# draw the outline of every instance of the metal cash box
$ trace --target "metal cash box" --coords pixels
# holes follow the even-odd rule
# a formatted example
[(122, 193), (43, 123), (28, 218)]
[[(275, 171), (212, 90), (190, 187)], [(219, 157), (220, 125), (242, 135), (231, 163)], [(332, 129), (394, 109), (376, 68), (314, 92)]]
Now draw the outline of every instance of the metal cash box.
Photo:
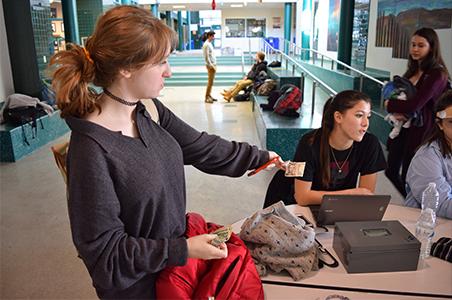
[(393, 271), (411, 271), (417, 269), (421, 243), (398, 221), (368, 221), (366, 222), (336, 222), (334, 231), (333, 248), (344, 266), (348, 273), (392, 272)]

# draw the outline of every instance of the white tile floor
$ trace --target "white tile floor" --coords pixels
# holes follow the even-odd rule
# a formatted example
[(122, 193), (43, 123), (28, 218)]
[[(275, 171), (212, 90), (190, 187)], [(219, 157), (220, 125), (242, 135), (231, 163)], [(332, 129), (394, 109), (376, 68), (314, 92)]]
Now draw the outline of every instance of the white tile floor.
[[(86, 299), (95, 297), (90, 279), (72, 244), (66, 206), (65, 187), (47, 145), (16, 163), (0, 165), (1, 227), (1, 288), (0, 299)], [(253, 177), (229, 178), (206, 175), (191, 167), (186, 167), (186, 173), (188, 210), (201, 213), (207, 220), (222, 224), (228, 224), (250, 215), (262, 206), (267, 186), (273, 172), (262, 172)], [(249, 103), (226, 103), (220, 100), (212, 105), (203, 103), (204, 87), (199, 87), (164, 88), (160, 99), (181, 118), (199, 130), (203, 130), (234, 140), (259, 144), (253, 117)], [(380, 174), (376, 192), (393, 195), (393, 202), (400, 203), (401, 198), (384, 176)], [(214, 88), (213, 96), (219, 96), (220, 88)], [(68, 139), (68, 135), (58, 140)]]

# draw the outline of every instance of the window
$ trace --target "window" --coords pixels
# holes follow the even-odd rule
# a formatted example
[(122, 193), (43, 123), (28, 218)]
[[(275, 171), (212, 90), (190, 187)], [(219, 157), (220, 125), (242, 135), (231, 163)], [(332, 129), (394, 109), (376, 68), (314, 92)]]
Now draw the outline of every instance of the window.
[(247, 26), (247, 37), (264, 37), (266, 33), (266, 20), (264, 19), (248, 19), (246, 20)]
[(51, 16), (49, 17), (53, 18), (57, 18), (57, 8), (55, 7), (51, 7), (50, 10)]
[(226, 37), (245, 37), (245, 19), (226, 19), (225, 21), (226, 29), (225, 27)]

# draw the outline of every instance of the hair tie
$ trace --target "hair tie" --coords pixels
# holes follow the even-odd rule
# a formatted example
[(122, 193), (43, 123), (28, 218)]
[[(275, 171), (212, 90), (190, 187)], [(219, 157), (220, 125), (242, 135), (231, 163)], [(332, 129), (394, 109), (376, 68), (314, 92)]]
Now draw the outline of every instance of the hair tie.
[(88, 51), (85, 47), (82, 47), (84, 53), (87, 60), (92, 64), (94, 64), (94, 62), (90, 56), (89, 52)]

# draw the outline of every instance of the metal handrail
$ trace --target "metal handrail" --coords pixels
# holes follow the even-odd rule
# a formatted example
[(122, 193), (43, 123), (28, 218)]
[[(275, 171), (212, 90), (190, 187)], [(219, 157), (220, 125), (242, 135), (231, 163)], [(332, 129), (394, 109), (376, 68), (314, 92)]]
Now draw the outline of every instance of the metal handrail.
[(244, 52), (245, 51), (241, 50), (241, 62), (242, 70), (242, 74), (245, 74), (245, 65), (244, 67), (245, 63), (244, 56)]
[(312, 102), (311, 115), (315, 114), (314, 113), (315, 103), (315, 90), (318, 83), (322, 89), (323, 88), (330, 96), (334, 96), (338, 93), (326, 84), (321, 80), (310, 72), (291, 57), (281, 51), (276, 49), (269, 44), (265, 39), (261, 39), (263, 42), (263, 48), (266, 55), (269, 51), (266, 50), (270, 49), (274, 53), (279, 53), (281, 56), (281, 63), (283, 56), (286, 60), (286, 68), (287, 70), (289, 60), (292, 64), (292, 73), (295, 74), (295, 66), (302, 70), (301, 75), (301, 89), (304, 93), (304, 79), (305, 75), (309, 76), (313, 81), (312, 98)]
[(291, 42), (284, 39), (284, 43), (289, 43), (289, 48), (290, 50), (290, 45), (293, 44), (293, 47), (296, 48), (300, 49), (302, 51), (308, 51), (313, 52), (321, 56), (321, 57), (325, 57), (333, 61), (337, 63), (335, 64), (339, 64), (373, 81), (383, 86), (384, 84), (385, 83), (373, 77), (342, 62), (316, 50), (308, 48), (302, 48)]
[[(382, 90), (385, 84), (385, 83), (373, 77), (342, 62), (329, 56), (322, 53), (316, 50), (308, 48), (302, 48), (297, 46), (296, 44), (289, 41), (285, 39), (283, 39), (283, 44), (288, 43), (289, 54), (291, 45), (293, 45), (293, 53), (296, 53), (296, 49), (298, 49), (302, 51), (309, 51), (321, 56), (321, 67), (323, 67), (324, 56), (325, 57), (331, 60), (331, 68), (333, 71), (334, 63), (334, 62), (343, 66), (359, 74), (360, 82), (359, 89), (362, 93), (363, 87), (363, 81), (364, 77), (365, 77), (373, 81), (381, 86), (381, 90)], [(384, 101), (383, 97), (383, 93), (381, 93), (380, 102), (380, 108), (383, 108)], [(313, 63), (315, 63), (314, 54), (313, 57)]]

